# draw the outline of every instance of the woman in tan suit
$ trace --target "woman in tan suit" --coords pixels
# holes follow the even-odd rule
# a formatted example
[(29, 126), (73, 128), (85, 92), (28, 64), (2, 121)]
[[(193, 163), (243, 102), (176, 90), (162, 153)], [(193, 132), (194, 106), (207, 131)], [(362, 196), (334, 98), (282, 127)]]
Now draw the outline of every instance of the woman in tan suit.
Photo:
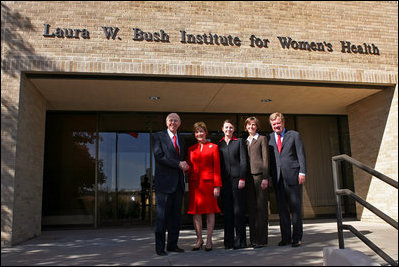
[(248, 131), (249, 135), (246, 141), (248, 151), (250, 170), (250, 174), (246, 186), (250, 233), (250, 246), (254, 248), (259, 248), (267, 245), (268, 241), (268, 195), (267, 188), (269, 184), (269, 162), (268, 141), (266, 137), (260, 135), (256, 132), (259, 128), (259, 120), (255, 117), (248, 117), (245, 122), (245, 130)]

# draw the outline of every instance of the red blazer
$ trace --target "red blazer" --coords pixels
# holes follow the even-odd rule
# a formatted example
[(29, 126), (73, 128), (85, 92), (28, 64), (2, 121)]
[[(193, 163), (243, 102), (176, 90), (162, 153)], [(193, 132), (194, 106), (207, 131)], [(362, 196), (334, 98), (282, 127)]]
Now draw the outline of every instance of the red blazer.
[(200, 144), (198, 143), (192, 146), (188, 149), (188, 153), (187, 162), (190, 166), (189, 173), (189, 181), (208, 180), (206, 181), (213, 180), (213, 187), (221, 187), (222, 185), (221, 177), (220, 172), (220, 159), (219, 154), (218, 145), (214, 144), (210, 142), (208, 142), (203, 145), (202, 151), (200, 151)]

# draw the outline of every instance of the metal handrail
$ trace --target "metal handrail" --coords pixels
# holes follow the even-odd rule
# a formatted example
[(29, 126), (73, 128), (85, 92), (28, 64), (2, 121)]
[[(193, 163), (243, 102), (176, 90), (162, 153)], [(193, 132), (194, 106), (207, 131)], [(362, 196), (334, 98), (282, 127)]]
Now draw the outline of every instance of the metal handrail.
[(394, 260), (371, 241), (358, 231), (351, 225), (343, 225), (342, 220), (341, 201), (340, 197), (343, 195), (349, 196), (392, 226), (398, 229), (398, 222), (393, 219), (366, 201), (361, 198), (349, 189), (340, 189), (338, 185), (338, 162), (343, 160), (348, 162), (353, 165), (354, 165), (370, 174), (379, 179), (398, 189), (398, 182), (387, 176), (350, 157), (344, 154), (343, 155), (333, 156), (332, 159), (333, 179), (337, 205), (337, 221), (339, 245), (339, 249), (344, 249), (343, 229), (349, 230), (365, 243), (368, 246), (388, 263), (394, 266), (398, 266), (398, 261)]

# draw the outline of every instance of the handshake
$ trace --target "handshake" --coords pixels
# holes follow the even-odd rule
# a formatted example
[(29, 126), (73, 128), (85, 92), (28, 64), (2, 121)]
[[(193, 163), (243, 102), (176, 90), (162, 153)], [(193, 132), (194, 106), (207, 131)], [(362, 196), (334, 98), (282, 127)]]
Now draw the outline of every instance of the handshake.
[(187, 172), (189, 168), (189, 166), (186, 161), (180, 161), (179, 166), (179, 168), (183, 170), (183, 172)]

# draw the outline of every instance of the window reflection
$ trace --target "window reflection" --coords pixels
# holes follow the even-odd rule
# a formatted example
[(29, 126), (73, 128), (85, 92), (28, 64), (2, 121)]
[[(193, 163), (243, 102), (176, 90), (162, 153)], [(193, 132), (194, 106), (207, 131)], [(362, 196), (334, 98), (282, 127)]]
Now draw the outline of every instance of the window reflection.
[(128, 223), (133, 224), (142, 223), (149, 220), (149, 212), (150, 182), (148, 177), (150, 177), (150, 134), (146, 133), (128, 132), (124, 133), (116, 132), (100, 132), (101, 140), (99, 144), (99, 158), (104, 164), (104, 172), (106, 175), (106, 180), (101, 184), (99, 184), (99, 215), (100, 225)]
[[(96, 117), (93, 115), (81, 115), (61, 114), (55, 115), (50, 112), (47, 116), (44, 170), (43, 189), (43, 206), (42, 210), (43, 218), (43, 225), (74, 225), (88, 224), (92, 225), (94, 221), (95, 176), (96, 161), (95, 158), (95, 145), (96, 141), (95, 130), (95, 123)], [(104, 180), (104, 175), (99, 167), (99, 177)]]

